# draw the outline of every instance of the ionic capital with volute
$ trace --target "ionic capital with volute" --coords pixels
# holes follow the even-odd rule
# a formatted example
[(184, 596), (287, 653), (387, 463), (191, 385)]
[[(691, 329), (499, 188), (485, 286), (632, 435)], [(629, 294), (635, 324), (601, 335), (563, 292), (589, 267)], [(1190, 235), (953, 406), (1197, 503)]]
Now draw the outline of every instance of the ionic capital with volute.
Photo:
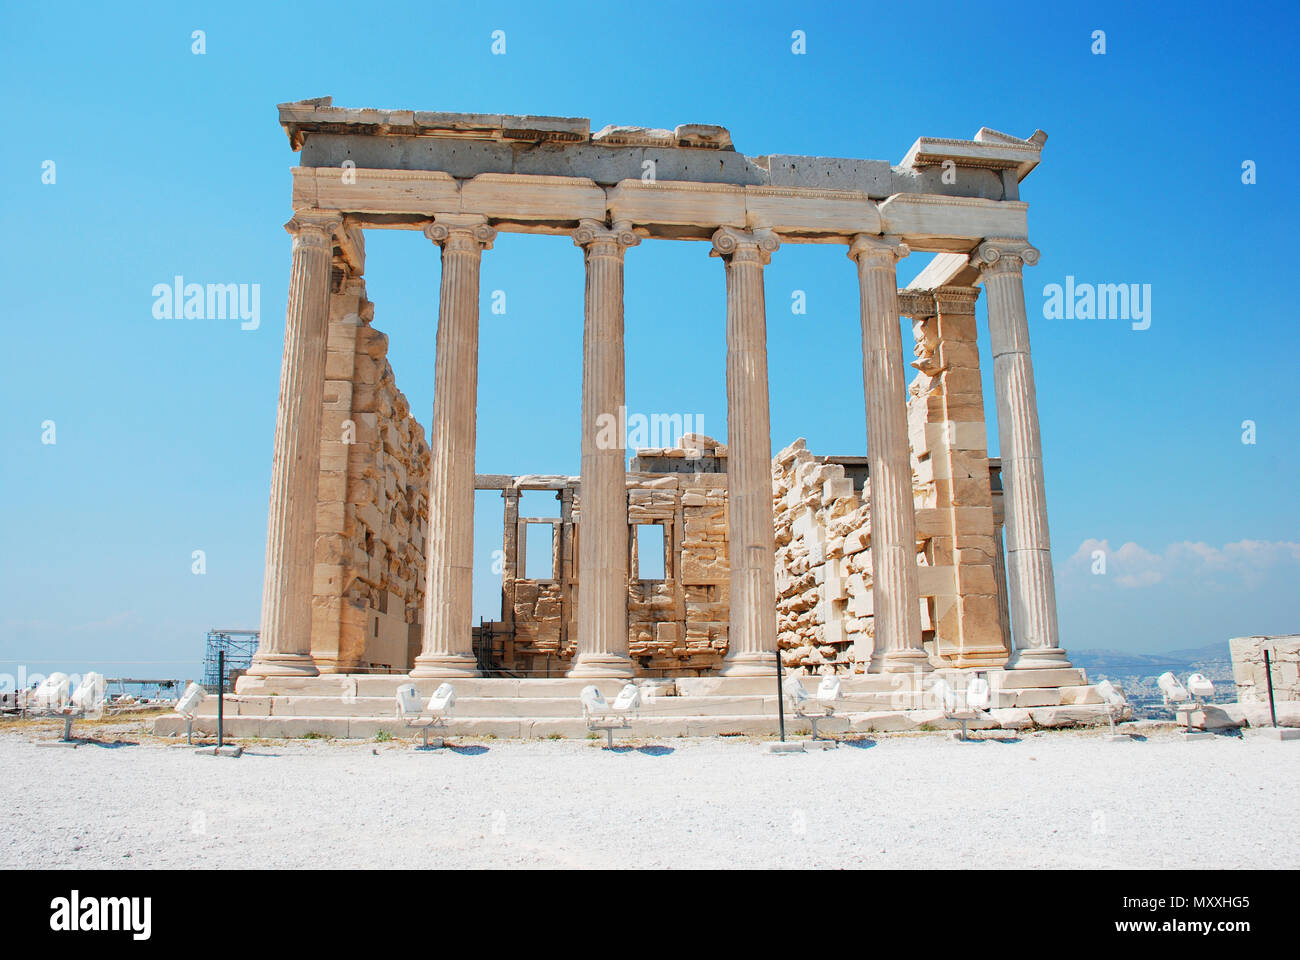
[(1018, 272), (1026, 265), (1032, 266), (1038, 262), (1040, 251), (1029, 244), (1027, 240), (1012, 238), (989, 238), (980, 243), (969, 259), (970, 265), (985, 275), (1006, 272)]
[(725, 226), (719, 228), (712, 236), (712, 249), (710, 255), (725, 258), (733, 262), (756, 262), (762, 265), (769, 264), (772, 254), (780, 247), (780, 239), (773, 231), (765, 229), (743, 230)]
[(423, 230), (424, 235), (445, 250), (454, 252), (490, 250), (498, 233), (494, 228), (489, 226), (485, 217), (472, 214), (436, 214), (433, 223), (426, 225)]

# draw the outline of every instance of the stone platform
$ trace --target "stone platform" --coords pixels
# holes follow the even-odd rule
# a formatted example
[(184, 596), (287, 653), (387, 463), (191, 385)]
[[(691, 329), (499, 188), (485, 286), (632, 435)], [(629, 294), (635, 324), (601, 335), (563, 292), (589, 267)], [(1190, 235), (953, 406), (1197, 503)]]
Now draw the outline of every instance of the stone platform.
[[(330, 675), (306, 678), (240, 678), (235, 693), (225, 697), (225, 732), (232, 737), (293, 738), (313, 735), (343, 739), (372, 739), (382, 731), (396, 737), (413, 735), (395, 714), (395, 693), (399, 685), (413, 681), (426, 699), (443, 680), (389, 675)], [(638, 679), (644, 701), (629, 731), (633, 736), (655, 737), (775, 734), (778, 725), (776, 678), (695, 677), (671, 679)], [(458, 700), (445, 732), (451, 735), (510, 738), (587, 737), (588, 731), (577, 696), (583, 687), (593, 683), (611, 701), (626, 681), (612, 680), (478, 678), (452, 680)], [(1106, 708), (1081, 669), (988, 671), (994, 706), (987, 715), (968, 724), (971, 729), (1049, 727), (1107, 723)], [(962, 690), (969, 672), (939, 670), (927, 675), (863, 675), (842, 678), (842, 697), (835, 716), (819, 725), (828, 734), (959, 728), (959, 722), (947, 719), (929, 688), (938, 676)], [(216, 698), (207, 698), (194, 722), (195, 731), (209, 735), (216, 731)], [(183, 735), (186, 721), (177, 715), (157, 719), (154, 731), (161, 735)], [(805, 731), (811, 724), (793, 715), (786, 704), (787, 731)], [(805, 677), (805, 686), (811, 693), (821, 678)]]

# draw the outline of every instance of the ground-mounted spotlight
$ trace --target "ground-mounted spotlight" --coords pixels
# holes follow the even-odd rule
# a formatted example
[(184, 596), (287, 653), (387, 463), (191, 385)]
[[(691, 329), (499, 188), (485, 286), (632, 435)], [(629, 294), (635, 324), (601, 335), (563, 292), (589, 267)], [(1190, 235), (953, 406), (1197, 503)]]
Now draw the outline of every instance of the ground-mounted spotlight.
[(795, 715), (808, 721), (811, 727), (811, 743), (819, 747), (834, 746), (837, 741), (821, 738), (818, 729), (818, 723), (833, 716), (841, 696), (841, 684), (838, 678), (833, 675), (823, 675), (814, 694), (809, 695), (803, 684), (801, 676), (792, 674), (784, 683), (783, 688)]
[(636, 715), (641, 703), (640, 688), (630, 681), (623, 686), (613, 704), (608, 703), (595, 685), (587, 685), (580, 692), (579, 698), (588, 731), (603, 731), (607, 739), (607, 749), (614, 746), (613, 735), (615, 730), (630, 729), (632, 720)]
[(398, 687), (396, 693), (396, 714), (406, 727), (422, 731), (422, 744), (420, 749), (440, 748), (445, 745), (442, 736), (431, 742), (428, 731), (432, 728), (446, 728), (456, 702), (454, 687), (445, 681), (435, 690), (426, 707), (415, 683), (405, 683)]
[(200, 684), (191, 681), (175, 704), (174, 711), (186, 720), (187, 728), (187, 744), (192, 744), (192, 726), (200, 704), (206, 699), (207, 693)]
[(1122, 714), (1127, 705), (1127, 701), (1123, 694), (1108, 680), (1103, 679), (1097, 683), (1095, 688), (1105, 703), (1107, 716), (1111, 732), (1107, 738), (1108, 742), (1131, 742), (1131, 737), (1125, 734), (1117, 734), (1115, 727), (1115, 717)]

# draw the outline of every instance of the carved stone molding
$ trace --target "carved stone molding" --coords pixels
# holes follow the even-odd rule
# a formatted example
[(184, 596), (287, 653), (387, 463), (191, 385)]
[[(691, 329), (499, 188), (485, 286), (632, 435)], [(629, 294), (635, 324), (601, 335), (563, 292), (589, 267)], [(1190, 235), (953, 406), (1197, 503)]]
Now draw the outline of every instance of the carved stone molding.
[(712, 255), (727, 258), (733, 261), (755, 261), (765, 265), (770, 262), (771, 256), (780, 246), (780, 239), (771, 230), (759, 230), (747, 231), (725, 226), (719, 228), (712, 236)]
[(982, 242), (971, 255), (970, 262), (971, 266), (983, 273), (1013, 271), (1020, 271), (1024, 265), (1035, 265), (1038, 261), (1041, 252), (1029, 244), (1027, 240), (1012, 238), (990, 238)]
[(496, 230), (489, 226), (485, 217), (478, 215), (454, 214), (437, 214), (434, 222), (424, 227), (423, 232), (427, 238), (446, 249), (456, 250), (476, 248), (482, 250), (491, 249), (497, 234)]
[(849, 247), (848, 257), (860, 263), (864, 262), (871, 266), (887, 267), (892, 270), (896, 263), (910, 253), (910, 247), (896, 237), (861, 234), (855, 236)]
[(617, 221), (612, 228), (599, 221), (584, 218), (572, 235), (575, 245), (585, 250), (588, 255), (610, 255), (621, 256), (624, 250), (641, 242), (641, 238), (634, 230), (629, 221)]
[(341, 215), (333, 212), (325, 213), (306, 211), (298, 211), (283, 227), (292, 235), (297, 244), (327, 246), (332, 249), (335, 235), (343, 230), (343, 219)]

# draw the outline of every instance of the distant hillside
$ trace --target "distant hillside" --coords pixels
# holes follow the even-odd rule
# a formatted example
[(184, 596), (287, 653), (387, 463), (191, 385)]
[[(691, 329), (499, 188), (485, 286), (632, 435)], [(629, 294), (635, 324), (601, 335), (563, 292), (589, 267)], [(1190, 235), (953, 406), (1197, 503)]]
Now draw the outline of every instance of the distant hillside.
[(1114, 650), (1068, 650), (1069, 658), (1075, 666), (1081, 667), (1090, 672), (1106, 672), (1114, 674), (1153, 675), (1169, 670), (1180, 672), (1198, 664), (1221, 661), (1226, 662), (1230, 659), (1228, 641), (1219, 641), (1200, 647), (1182, 649), (1159, 653), (1138, 653)]

